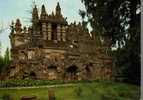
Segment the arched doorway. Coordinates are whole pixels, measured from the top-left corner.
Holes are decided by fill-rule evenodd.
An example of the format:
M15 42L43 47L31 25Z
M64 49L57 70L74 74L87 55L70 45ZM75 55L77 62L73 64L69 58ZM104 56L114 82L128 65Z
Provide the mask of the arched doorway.
M77 80L78 78L77 74L78 72L78 67L74 65L71 65L73 66L68 66L70 67L66 68L66 70L65 74L66 72L65 78L68 80Z
M32 73L31 71L29 77L30 75L30 79L37 79L36 74L36 73L32 71Z

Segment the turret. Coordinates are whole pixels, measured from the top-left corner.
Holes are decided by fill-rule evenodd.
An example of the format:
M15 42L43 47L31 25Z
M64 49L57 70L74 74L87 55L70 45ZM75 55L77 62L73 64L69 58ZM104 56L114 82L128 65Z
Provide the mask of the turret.
M21 20L17 19L15 25L15 31L17 32L21 32L22 30L21 26L22 26L20 21Z
M78 24L79 29L80 28L82 27L82 26L80 22Z
M46 19L47 14L45 8L45 6L43 4L41 10L41 14L40 18L42 19Z
M39 18L38 13L38 11L36 5L35 6L33 9L32 16L32 20L33 22L37 22Z
M54 17L54 12L52 10L52 17Z
M11 34L13 34L15 30L14 23L12 20L10 27L11 29Z
M23 33L27 33L27 27L25 25L23 28Z
M61 10L59 2L58 1L56 8L56 16L61 16Z

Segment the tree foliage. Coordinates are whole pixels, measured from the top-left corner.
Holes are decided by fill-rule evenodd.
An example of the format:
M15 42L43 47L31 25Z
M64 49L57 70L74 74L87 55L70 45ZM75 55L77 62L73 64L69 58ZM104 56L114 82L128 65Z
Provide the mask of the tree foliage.
M5 52L4 59L5 66L6 64L7 66L10 62L10 55L9 48L7 48Z
M10 55L9 48L7 48L5 52L4 56L0 55L0 72L7 68L7 67L10 63Z
M112 43L111 47L112 46L116 47L116 49L118 50L114 51L114 62L117 74L116 72L116 74L121 77L123 81L132 83L139 84L140 82L140 0L80 0L84 3L86 10L87 11L80 11L80 15L81 15L83 19L86 15L88 19L88 21L93 29L93 32L100 34L103 38L108 37Z

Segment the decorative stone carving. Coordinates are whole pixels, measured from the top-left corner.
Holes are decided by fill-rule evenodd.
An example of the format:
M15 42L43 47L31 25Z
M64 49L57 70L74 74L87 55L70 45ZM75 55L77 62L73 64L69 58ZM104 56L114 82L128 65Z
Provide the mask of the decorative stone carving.
M45 27L47 27L46 24L47 23L42 23L42 27L43 39L46 40L47 38L47 28Z
M64 26L62 26L62 40L65 41L66 41L66 27Z
M52 30L51 23L48 23L48 40L51 40Z
M30 59L34 58L35 54L35 52L33 51L28 51L28 59Z
M57 40L60 41L61 41L61 26L59 24L57 27Z

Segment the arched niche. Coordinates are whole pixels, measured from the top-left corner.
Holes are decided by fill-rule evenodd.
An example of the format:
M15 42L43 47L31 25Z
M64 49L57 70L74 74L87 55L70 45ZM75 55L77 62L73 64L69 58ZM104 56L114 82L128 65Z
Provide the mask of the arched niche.
M77 80L78 78L78 74L77 76L79 69L76 65L72 65L68 67L65 69L65 78L68 80Z
M35 72L31 71L29 75L30 77L30 79L37 79L36 74Z

